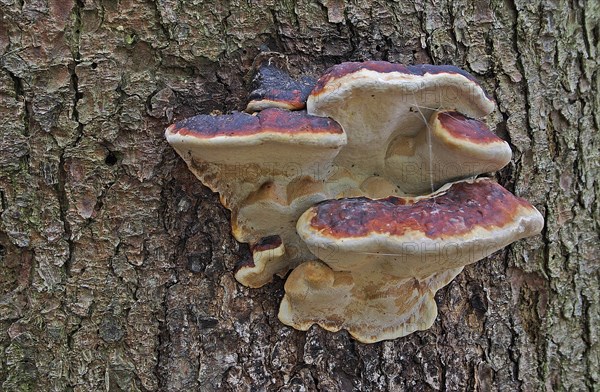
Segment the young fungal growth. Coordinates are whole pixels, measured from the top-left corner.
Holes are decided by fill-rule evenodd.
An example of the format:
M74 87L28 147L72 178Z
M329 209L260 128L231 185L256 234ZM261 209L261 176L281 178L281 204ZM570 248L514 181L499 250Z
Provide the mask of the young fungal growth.
M258 242L251 244L250 249L252 258L241 263L238 263L235 273L236 279L249 287L260 287L266 283L265 278L270 278L281 269L281 264L285 263L286 255L285 247L280 236L275 235L261 238Z
M330 331L345 329L360 342L373 342L400 337L430 327L436 318L435 292L449 283L464 268L519 239L539 233L544 225L542 216L529 202L514 196L492 180L475 176L501 169L511 160L511 148L478 119L494 110L494 103L471 75L455 67L426 65L406 66L384 62L340 63L321 77L307 97L312 81L296 82L280 70L268 65L259 68L247 112L218 116L200 115L174 124L165 131L168 140L202 182L221 195L221 201L232 213L232 232L238 241L248 243L253 257L238 264L235 274L237 281L249 287L259 287L290 270L278 316L283 323L304 331L315 323Z
M309 77L304 77L299 80L292 79L287 73L273 65L267 63L260 65L253 79L252 84L254 88L249 97L250 101L245 110L248 113L254 113L269 108L278 108L292 110L300 110L305 108L307 98L314 86L315 80Z

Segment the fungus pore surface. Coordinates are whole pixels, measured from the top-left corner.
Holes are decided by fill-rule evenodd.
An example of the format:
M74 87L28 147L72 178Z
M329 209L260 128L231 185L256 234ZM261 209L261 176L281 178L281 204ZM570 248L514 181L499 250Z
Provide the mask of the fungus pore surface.
M449 283L466 265L477 261L517 240L541 232L543 216L526 200L516 197L489 178L476 176L502 169L511 159L510 145L495 135L480 118L494 111L494 103L471 74L452 66L417 65L411 66L375 61L359 63L343 63L329 69L317 82L307 77L296 80L269 64L258 67L246 112L223 115L200 115L172 124L165 132L166 138L188 165L191 171L206 185L220 194L222 204L232 212L232 233L238 241L250 244L250 258L239 262L235 272L236 280L249 287L260 287L270 282L275 274L287 278L278 317L283 323L303 331L315 323L330 331L346 330L357 340L368 343L397 338L430 327L436 319L435 292Z

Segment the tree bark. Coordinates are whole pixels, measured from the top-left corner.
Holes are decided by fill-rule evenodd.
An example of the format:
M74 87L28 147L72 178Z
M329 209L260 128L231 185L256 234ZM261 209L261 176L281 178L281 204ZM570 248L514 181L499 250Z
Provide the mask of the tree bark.
M301 1L91 0L0 0L0 216L0 390L11 391L353 391L586 391L599 390L600 334L599 254L600 136L599 6L597 2L470 0L344 2L340 0ZM395 340L369 345L357 343L345 332L329 333L315 327L305 333L283 326L277 319L278 304L283 294L283 279L259 289L248 289L235 282L232 271L237 260L248 251L231 237L227 213L216 196L198 182L163 138L163 129L173 121L198 113L238 110L244 108L254 59L267 50L286 55L291 73L317 76L330 66L344 61L381 60L403 63L453 64L474 73L498 104L488 123L513 146L514 160L497 175L501 184L536 205L547 221L542 235L523 240L468 268L436 296L440 312L433 328Z

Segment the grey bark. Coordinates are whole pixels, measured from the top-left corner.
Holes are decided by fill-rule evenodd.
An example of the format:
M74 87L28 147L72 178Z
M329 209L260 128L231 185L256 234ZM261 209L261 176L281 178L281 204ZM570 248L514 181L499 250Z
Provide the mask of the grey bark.
M594 1L418 1L414 2L321 0L316 1L83 0L0 0L0 391L127 391L438 391L572 391L599 390L600 334L599 253L600 138L599 5ZM283 280L255 290L238 285L231 274L235 263L247 251L231 238L227 213L216 196L199 183L163 139L163 129L173 121L197 113L243 109L253 61L264 50L286 54L291 73L318 76L328 67L341 61L379 59L403 63L455 64L475 74L499 105L487 122L513 146L514 161L497 175L503 185L534 203L547 219L543 234L517 243L470 267L436 296L440 315L432 328L397 340L370 345L357 344L344 332L333 334L315 328L303 333L283 326L275 317L283 289Z

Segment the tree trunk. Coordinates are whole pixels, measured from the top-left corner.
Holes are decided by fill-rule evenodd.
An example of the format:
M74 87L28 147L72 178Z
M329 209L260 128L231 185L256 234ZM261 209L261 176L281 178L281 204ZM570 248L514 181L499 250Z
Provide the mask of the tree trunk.
M473 0L398 2L289 1L109 0L0 0L0 128L0 390L63 391L430 391L524 391L599 390L600 334L599 261L600 125L599 2ZM468 268L436 296L440 314L431 329L394 340L368 345L357 343L346 332L330 333L315 327L304 333L284 326L276 318L284 280L250 290L234 281L232 271L237 260L248 252L230 234L228 213L215 195L199 183L163 138L163 129L173 121L202 112L240 110L245 106L253 60L265 50L286 54L291 73L317 76L330 66L344 61L373 59L404 63L454 64L474 73L498 104L488 123L513 146L514 161L497 175L501 184L535 204L547 220L542 235L523 240Z

